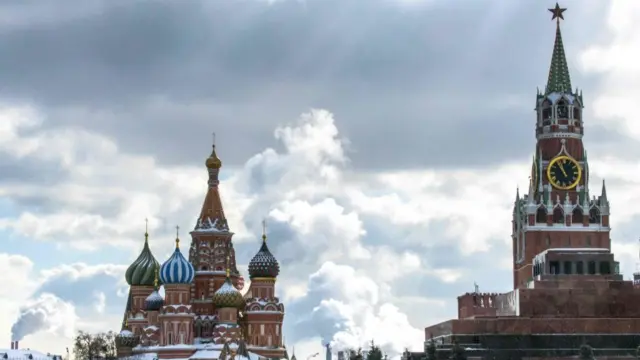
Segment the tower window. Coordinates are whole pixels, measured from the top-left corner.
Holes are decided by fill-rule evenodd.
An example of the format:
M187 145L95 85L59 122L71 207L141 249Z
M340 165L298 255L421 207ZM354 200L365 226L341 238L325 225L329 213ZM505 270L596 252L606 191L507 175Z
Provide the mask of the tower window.
M580 261L576 262L576 274L580 274L580 275L584 274L584 263L583 261Z
M559 274L560 272L560 266L559 262L555 261L551 261L550 264L550 274L555 275Z
M557 115L558 119L567 119L568 117L568 107L565 101L564 100L560 100L557 105L556 112L557 110Z
M610 263L608 262L602 261L604 262L600 262L600 274L607 275L611 274L611 270Z
M564 264L564 274L570 275L571 273L572 275L572 262L570 261L565 261Z
M594 261L589 261L588 264L588 274L591 275L595 275L596 273L596 262Z
M589 223L592 224L599 224L600 222L600 213L598 209L594 207L589 212Z
M547 126L551 124L552 113L551 104L547 99L542 105L542 118L543 126Z
M581 112L580 108L576 107L574 107L573 111L573 115L574 119L578 120L578 122L581 118Z
M577 207L573 210L572 215L572 223L576 224L580 224L583 222L583 218L582 209L578 207Z
M553 222L557 224L563 224L565 221L564 213L562 209L559 206L555 208L553 212Z
M545 208L541 206L541 207L538 208L536 216L536 223L546 223L547 221L547 213Z

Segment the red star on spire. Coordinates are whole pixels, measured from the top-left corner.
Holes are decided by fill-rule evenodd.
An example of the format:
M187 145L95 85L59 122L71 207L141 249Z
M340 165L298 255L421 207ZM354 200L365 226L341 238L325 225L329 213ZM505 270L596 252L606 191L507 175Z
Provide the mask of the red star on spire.
M552 19L552 20L557 19L558 22L560 19L564 20L563 13L565 10L566 12L566 8L560 8L559 4L557 2L555 8L551 9L547 9L553 14Z

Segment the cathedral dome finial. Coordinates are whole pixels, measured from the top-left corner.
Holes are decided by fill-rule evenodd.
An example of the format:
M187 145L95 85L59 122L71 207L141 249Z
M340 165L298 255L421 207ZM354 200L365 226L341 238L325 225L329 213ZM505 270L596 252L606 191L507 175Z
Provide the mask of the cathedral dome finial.
M207 158L205 163L207 168L212 169L220 169L222 165L221 161L218 157L216 153L215 138L215 133L213 133L213 138L212 151L211 155Z

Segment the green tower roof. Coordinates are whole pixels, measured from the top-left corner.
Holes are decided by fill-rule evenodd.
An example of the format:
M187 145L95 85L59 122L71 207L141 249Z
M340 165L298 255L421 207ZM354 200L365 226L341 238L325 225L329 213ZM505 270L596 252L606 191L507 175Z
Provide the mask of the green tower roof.
M545 93L546 94L555 92L562 93L571 93L572 89L570 75L564 49L560 27L560 19L564 20L563 13L566 9L561 7L556 2L556 7L553 9L549 9L553 14L552 20L557 20L556 34L553 51Z

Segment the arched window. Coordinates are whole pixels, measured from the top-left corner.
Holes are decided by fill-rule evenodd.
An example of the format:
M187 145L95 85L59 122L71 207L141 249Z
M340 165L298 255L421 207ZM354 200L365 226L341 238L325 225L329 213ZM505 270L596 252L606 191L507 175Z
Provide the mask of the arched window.
M575 207L572 213L572 223L575 224L579 224L583 222L583 216L582 209L579 207Z
M547 212L545 207L543 206L542 206L538 208L536 216L536 223L546 223L547 221Z
M590 209L589 214L589 223L592 224L600 224L600 212L598 208L594 207Z
M173 345L173 335L170 331L167 336L168 339L167 342L168 345Z
M552 112L551 103L547 100L545 100L542 105L542 118L543 126L549 125L551 124Z
M574 106L573 113L573 118L576 120L580 121L581 119L581 110L578 106Z
M556 206L553 212L553 223L560 224L566 223L565 222L565 218L563 210L560 208L562 207Z
M568 107L565 100L561 99L557 104L556 106L557 118L560 119L567 119L568 117Z

